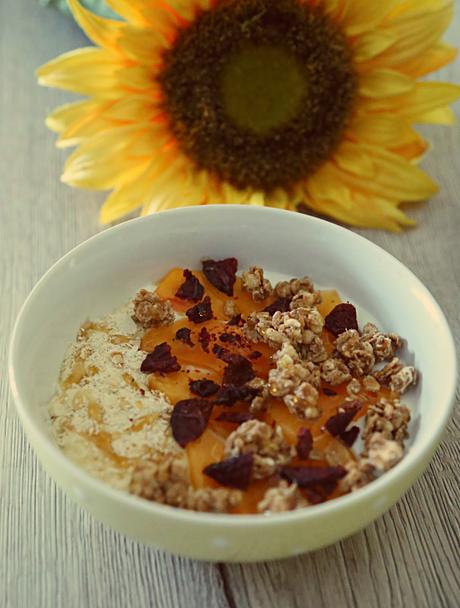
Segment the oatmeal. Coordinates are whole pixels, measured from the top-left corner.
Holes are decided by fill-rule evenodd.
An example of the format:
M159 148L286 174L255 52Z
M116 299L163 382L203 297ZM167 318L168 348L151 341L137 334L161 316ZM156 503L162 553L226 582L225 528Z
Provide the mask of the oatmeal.
M57 390L47 409L56 441L66 455L93 475L112 486L142 498L174 507L217 513L276 513L303 508L358 490L389 470L403 458L412 413L400 399L417 383L417 370L401 358L402 337L383 331L370 322L362 325L353 304L341 301L338 292L317 290L309 276L271 283L262 267L253 265L239 275L236 257L222 260L204 259L201 270L173 268L156 286L138 290L130 303L103 318L84 322L63 363Z

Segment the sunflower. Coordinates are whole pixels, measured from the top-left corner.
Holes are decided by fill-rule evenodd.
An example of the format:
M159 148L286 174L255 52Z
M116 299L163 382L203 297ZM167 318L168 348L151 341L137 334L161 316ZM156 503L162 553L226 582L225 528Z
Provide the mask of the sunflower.
M412 128L414 123L450 124L455 120L449 105L460 96L459 85L417 80L452 61L457 51L440 40L452 17L452 0L106 0L122 20L102 19L81 6L77 0L68 0L74 17L96 46L65 53L38 69L38 83L80 93L88 98L56 109L47 119L48 127L59 133L58 147L78 146L66 162L62 180L73 186L111 191L100 211L101 223L110 223L141 207L143 215L176 206L215 203L244 203L312 211L352 225L396 230L413 223L399 207L403 203L427 199L437 191L436 183L417 166L429 144Z

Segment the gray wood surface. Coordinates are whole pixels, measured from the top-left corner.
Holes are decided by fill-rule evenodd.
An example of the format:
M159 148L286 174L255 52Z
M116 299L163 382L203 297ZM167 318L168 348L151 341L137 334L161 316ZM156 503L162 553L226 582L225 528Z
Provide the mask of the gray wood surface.
M211 608L313 607L452 608L460 605L459 536L459 453L460 418L458 409L428 471L392 510L359 534L327 549L286 561L248 565L212 565L174 557L137 544L99 524L65 497L43 472L27 444L8 394L5 360L10 329L19 308L30 289L50 264L78 243L98 231L97 212L102 196L68 188L58 182L65 154L54 148L54 136L43 127L45 113L68 98L61 93L37 87L33 73L36 67L57 54L84 44L83 36L70 20L55 11L41 8L35 0L0 0L0 361L0 608L109 607ZM459 344L460 336L459 302L460 298L460 129L426 128L436 150L425 161L427 169L442 183L442 193L428 204L412 207L419 227L400 235L368 231L363 234L401 259L429 287L446 312ZM436 76L454 82L460 80L459 61ZM459 40L460 22L458 14L448 37Z

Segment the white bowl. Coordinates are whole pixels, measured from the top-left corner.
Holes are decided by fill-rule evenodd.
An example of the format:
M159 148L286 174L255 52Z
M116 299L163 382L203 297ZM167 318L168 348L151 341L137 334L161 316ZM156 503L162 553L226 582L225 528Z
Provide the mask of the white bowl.
M284 211L232 205L184 208L127 222L105 231L75 248L54 265L36 285L20 312L12 337L9 360L10 383L17 409L29 439L45 469L75 500L108 525L139 540L172 552L200 559L226 561L254 561L292 556L332 543L361 529L393 505L425 469L441 437L451 412L456 387L456 361L453 341L443 313L428 291L412 273L393 257L367 240L345 229L318 219ZM376 318L382 328L396 332L408 339L409 350L404 357L412 358L422 375L415 397L415 421L407 455L396 467L363 489L327 503L284 514L238 516L197 513L152 503L113 489L92 477L68 459L54 443L44 415L44 405L52 395L63 355L84 319L106 314L131 297L140 286L158 279L174 266L196 267L204 256L220 258L235 255L239 260L241 269L255 263L271 271L296 276L311 275L319 285L334 287Z

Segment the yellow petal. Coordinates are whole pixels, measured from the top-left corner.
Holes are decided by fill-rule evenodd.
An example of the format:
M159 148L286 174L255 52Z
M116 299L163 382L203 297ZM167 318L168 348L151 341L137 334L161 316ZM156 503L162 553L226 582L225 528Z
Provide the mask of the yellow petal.
M369 155L368 149L366 146L357 144L356 143L344 141L340 146L335 157L338 166L346 170L360 175L369 177L370 179L374 178L376 169L373 157Z
M400 231L402 225L412 225L413 221L398 209L399 202L374 195L347 190L346 195L329 199L318 199L311 196L307 187L303 199L304 204L320 215L331 217L345 224L368 228L381 228L397 232Z
M78 120L75 120L71 123L61 132L56 144L57 148L64 148L80 144L86 138L91 137L97 134L110 129L117 125L117 121L107 117L105 110L113 103L109 101L107 102L94 103L94 109L88 112Z
M148 22L142 14L142 8L148 6L150 2L135 0L106 0L107 4L112 8L112 10L129 22L141 26L146 25Z
M397 42L375 60L377 64L389 67L396 66L419 56L437 43L447 28L452 18L452 5L437 6L432 4L423 10L417 9L386 23L385 30L397 37Z
M239 190L227 183L223 183L223 193L225 198L225 202L231 204L242 204L247 203L251 195L250 191L244 190Z
M449 64L457 57L458 51L455 47L450 46L444 43L439 43L426 51L407 61L398 65L398 69L414 78L418 78L424 76Z
M151 188L157 172L157 163L153 161L142 168L143 172L131 181L117 187L108 197L101 208L99 218L101 223L105 224L113 222L121 218L131 212L141 207L149 200L149 191Z
M423 113L417 118L417 122L422 123L445 125L449 126L456 123L456 116L451 107L445 106L432 111Z
M120 95L122 89L116 76L116 71L122 68L125 64L120 60L115 59L111 53L105 50L92 47L79 49L63 54L40 67L36 73L39 84L63 89L84 95L93 95L108 98Z
M404 144L413 139L412 130L402 118L396 115L380 113L371 114L361 113L353 119L347 131L347 137L353 139L360 141L383 146L388 147Z
M101 102L93 100L84 100L86 101L75 102L63 105L58 107L46 117L46 124L49 129L58 133L64 131L74 124L86 119L87 117L100 108Z
M154 78L154 73L153 66L132 65L128 67L123 67L117 70L116 75L121 87L134 91L140 91L145 92L149 91L153 95L158 96L159 87Z
M341 20L341 25L349 36L354 36L365 32L374 30L390 12L394 6L398 4L399 0L387 0L378 2L375 0L354 0L348 2Z
M353 57L356 62L362 62L371 59L380 54L392 45L396 40L395 35L389 32L381 30L375 30L377 31L367 33L357 38L353 46Z
M418 167L407 160L394 153L375 146L359 144L361 150L368 153L373 165L373 172L371 177L368 163L363 168L357 162L354 166L349 163L347 169L340 165L340 160L336 157L336 165L330 167L330 179L337 183L342 183L345 187L400 201L408 201L425 200L437 192L437 186L433 180ZM337 157L341 154L339 149ZM321 173L322 169L317 173Z
M121 52L116 41L125 26L123 22L98 16L86 9L76 0L68 0L68 4L76 21L87 35L95 44L118 53Z
M360 75L359 80L359 93L365 97L378 98L398 96L410 92L414 87L414 81L409 77L399 72L383 69L378 69L365 74Z
M395 147L391 149L391 151L413 163L419 162L430 148L430 144L419 135L410 142Z
M136 143L147 128L142 129L137 125L128 125L102 132L87 140L74 152L70 155L65 164L64 172L61 179L66 183L80 187L95 189L108 189L114 187L123 173L136 168L141 161L137 155L133 153ZM151 159L163 144L162 140L158 140L158 148L150 147L150 157Z
M169 39L171 35L177 28L177 23L178 19L174 4L171 0L167 0L167 2L158 1L150 2L144 7L140 9L144 18L152 29ZM194 3L190 0L193 5Z
M150 95L139 95L132 93L126 95L113 103L106 109L106 115L112 118L119 120L131 122L146 122L150 120L159 113L158 105Z
M429 82L421 82L416 85L414 92L407 96L406 102L400 110L401 115L414 122L422 122L426 116L430 113L455 101L460 98L460 86L451 83Z
M161 60L161 53L164 48L168 46L164 37L159 31L152 28L142 28L127 25L120 34L117 40L118 46L123 50L126 55L135 60L144 64L151 65L157 63Z

